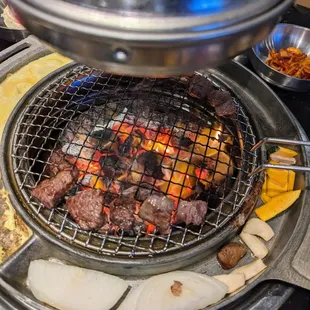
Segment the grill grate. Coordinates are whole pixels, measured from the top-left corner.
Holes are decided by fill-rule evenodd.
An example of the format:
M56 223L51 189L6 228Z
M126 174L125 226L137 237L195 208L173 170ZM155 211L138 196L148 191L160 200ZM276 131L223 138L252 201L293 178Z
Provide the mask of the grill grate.
M182 77L162 79L135 78L122 76L117 76L83 66L77 65L73 69L50 81L48 85L33 98L22 112L15 130L15 135L12 151L13 164L16 181L27 204L26 208L40 224L63 240L98 253L115 255L123 257L148 256L175 251L198 243L213 236L217 231L225 226L240 209L244 200L251 188L253 181L246 176L256 166L257 156L249 151L256 142L255 136L248 118L235 97L234 99L238 112L236 118L217 118L209 108L197 100L188 96L186 90L186 79ZM171 225L168 235L159 235L156 231L146 234L144 230L139 231L135 236L131 236L120 230L113 235L107 231L102 232L84 231L70 218L64 204L50 210L43 208L31 194L31 190L46 176L44 172L50 155L57 148L78 150L77 160L86 160L87 164L84 168L88 176L94 176L96 180L91 184L84 185L85 177L79 180L79 186L97 186L100 182L98 175L91 170L90 166L95 160L89 161L88 152L92 154L99 149L98 145L90 147L87 143L94 133L104 135L115 125L119 135L129 133L121 131L130 125L131 130L140 127L142 122L146 129L153 131L153 136L149 140L153 148L163 146L165 156L169 158L169 148L166 143L158 143L158 135L165 134L162 129L170 128L171 132L179 131L192 133L197 138L197 133L207 126L219 132L220 137L227 135L233 137L232 143L222 139L216 147L211 144L214 140L211 134L206 136L209 150L219 151L226 144L230 144L223 152L230 156L229 163L220 161L219 154L215 160L215 173L220 165L234 166L235 174L223 176L224 182L204 198L210 203L205 221L200 227L179 225ZM183 191L189 189L185 183L185 177L181 183L175 183L171 178L166 180L168 190L172 184L179 186L179 194L170 195L176 200ZM65 143L62 139L68 134L83 135L82 143L70 140ZM115 185L111 181L105 188L111 194ZM147 173L139 171L139 178L142 179ZM132 132L130 136L139 139L139 135ZM209 154L203 154L204 161L209 158ZM194 151L189 152L190 157L197 155ZM168 140L173 139L174 135L170 134ZM164 156L161 156L161 165L163 165ZM146 185L138 183L138 188ZM112 143L115 138L108 137ZM179 149L177 156L183 151ZM141 149L141 144L136 147Z

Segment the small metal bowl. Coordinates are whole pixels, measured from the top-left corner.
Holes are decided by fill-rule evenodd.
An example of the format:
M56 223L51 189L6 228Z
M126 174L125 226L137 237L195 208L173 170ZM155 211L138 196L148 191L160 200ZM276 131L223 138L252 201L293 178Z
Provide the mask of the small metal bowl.
M296 47L300 49L310 57L310 29L290 24L278 24L268 38L254 46L251 50L249 57L252 64L258 75L268 82L281 88L294 91L310 91L310 80L301 79L292 77L279 72L266 64L266 61L268 57L268 52L274 48L278 52L281 48Z

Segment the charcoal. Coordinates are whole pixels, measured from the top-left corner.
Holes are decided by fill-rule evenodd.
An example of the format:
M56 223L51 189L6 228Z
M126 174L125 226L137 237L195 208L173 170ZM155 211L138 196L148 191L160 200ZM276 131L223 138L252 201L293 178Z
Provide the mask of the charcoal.
M118 151L120 155L121 156L130 156L132 152L133 142L133 138L130 134L125 141L123 142L125 143L121 143L120 139L119 142Z
M106 156L102 156L99 160L100 165L102 169L104 176L104 178L110 179L115 178L117 178L126 173L126 172L129 168L131 164L130 160L124 159L125 158L120 158L116 155L114 154L110 154Z
M61 202L64 197L75 184L78 178L78 171L75 167L70 170L66 170L58 172L54 177L41 181L32 191L32 195L36 198L47 208L52 208L56 206Z
M122 196L124 197L133 198L140 201L144 201L148 197L150 196L152 192L152 188L148 188L135 186L131 186L122 192Z
M62 148L62 152L68 155L75 157L79 157L84 159L91 160L93 157L96 149L100 143L98 140L92 137L87 136L84 134L76 134L73 140L69 143L64 144Z
M138 164L143 166L144 168L144 173L157 179L162 179L164 176L160 164L161 160L161 156L158 154L154 152L150 151L146 151L141 154L137 157L137 160Z
M113 141L114 134L113 130L109 128L106 128L104 129L92 132L91 136L97 139L106 141L110 140Z
M194 143L190 138L186 137L182 137L180 140L180 144L178 144L182 147L188 148L190 146Z
M112 179L116 174L116 168L119 161L119 158L115 155L110 155L112 156L101 157L99 160L105 179L106 178Z

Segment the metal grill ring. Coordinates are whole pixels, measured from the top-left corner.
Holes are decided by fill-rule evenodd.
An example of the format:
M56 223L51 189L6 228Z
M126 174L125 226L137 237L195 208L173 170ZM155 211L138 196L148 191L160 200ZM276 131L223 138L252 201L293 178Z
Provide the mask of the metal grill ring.
M152 79L117 76L83 66L76 65L73 69L50 81L48 85L35 96L22 111L15 129L12 150L12 158L15 177L19 190L26 204L27 211L44 227L62 240L101 254L123 257L142 257L168 253L194 245L212 237L229 222L242 206L244 200L251 188L253 181L246 176L256 165L257 157L250 150L256 142L256 138L247 116L235 97L234 99L238 112L235 119L217 118L207 106L187 95L185 78ZM207 124L211 127L215 124L221 124L221 132L229 133L233 138L233 145L229 154L234 160L235 173L231 176L226 176L225 180L215 193L206 198L209 203L209 210L204 223L200 227L173 225L167 235L160 235L155 232L147 234L139 233L135 236L126 236L121 230L116 236L105 232L84 231L70 218L64 204L50 210L43 208L31 194L31 190L45 177L44 170L48 162L48 155L60 144L60 139L68 128L77 128L77 133L91 114L95 119L93 126L106 130L107 124L118 123L120 128L134 115L145 122L147 128L151 128L151 123L154 121L176 129L180 120L186 123L186 130L191 130L191 124L195 123L199 129ZM89 148L86 142L90 135L88 133L86 139L80 148L79 159L82 148ZM183 181L181 192L186 186ZM217 204L210 203L216 198ZM221 161L217 157L216 166ZM68 147L75 146L73 141ZM170 178L169 183L173 182Z

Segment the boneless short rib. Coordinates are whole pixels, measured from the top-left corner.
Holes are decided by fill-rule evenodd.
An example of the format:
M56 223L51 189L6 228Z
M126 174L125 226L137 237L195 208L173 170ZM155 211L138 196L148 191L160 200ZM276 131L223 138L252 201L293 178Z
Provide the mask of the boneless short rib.
M189 95L196 98L204 100L211 105L215 109L215 113L219 116L233 116L236 112L236 107L229 92L220 90L215 90L212 85L210 81L205 77L201 75L194 75L190 80L188 90Z
M136 202L134 199L130 198L115 198L110 205L110 219L112 223L116 225L120 228L126 231L132 230L134 228L135 220L134 214L136 207Z
M169 225L174 204L173 200L163 195L155 195L155 194L148 197L143 203L139 211L139 216L143 219L155 225L161 233L165 233L169 227Z
M88 230L95 229L99 229L105 224L106 220L106 215L104 211L104 194L102 191L93 189L95 190L88 190L79 192L75 195L67 200L66 205L69 212L72 217L79 225L83 229Z
M175 220L178 224L178 222L182 222L186 223L186 225L192 224L197 225L201 225L204 221L208 207L207 202L201 200L197 200L195 201L181 201L178 206L175 217Z
M66 170L58 172L55 176L49 179L44 180L37 185L32 191L32 195L36 198L47 208L52 208L59 204L64 197L67 193L75 184L78 178L78 171L75 167L70 170Z

